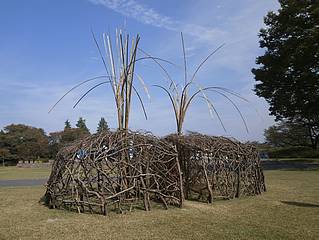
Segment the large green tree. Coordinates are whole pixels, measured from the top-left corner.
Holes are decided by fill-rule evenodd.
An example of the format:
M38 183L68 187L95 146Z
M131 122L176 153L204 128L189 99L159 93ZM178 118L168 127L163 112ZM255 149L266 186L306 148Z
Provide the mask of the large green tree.
M317 148L319 135L319 26L319 1L315 0L279 0L281 7L278 12L269 12L264 20L266 27L260 30L260 47L266 50L264 55L258 57L256 61L260 68L251 69L257 82L255 89L257 95L266 99L270 106L270 112L279 120L289 121L294 123L301 124L308 128L308 133L312 143L313 148Z
M309 137L308 132L308 128L301 124L281 121L280 123L270 127L269 128L265 130L264 134L267 143L272 145L273 146L278 147L301 146L311 147L311 140Z
M5 166L5 161L10 154L10 151L8 149L1 147L0 148L0 159L2 162L2 166Z
M62 131L54 132L49 133L49 143L50 157L54 159L56 155L61 148L66 145L82 138L88 135L88 131L78 128L66 128Z
M48 157L49 153L48 144L48 139L43 129L24 125L22 124L12 124L5 127L4 126L4 130L1 134L0 148L7 149L9 154L7 154L8 159L16 161L19 160L34 160L40 157L44 158Z
M109 129L108 125L105 119L102 117L99 122L98 125L97 129L97 133L100 133L104 131L108 131Z

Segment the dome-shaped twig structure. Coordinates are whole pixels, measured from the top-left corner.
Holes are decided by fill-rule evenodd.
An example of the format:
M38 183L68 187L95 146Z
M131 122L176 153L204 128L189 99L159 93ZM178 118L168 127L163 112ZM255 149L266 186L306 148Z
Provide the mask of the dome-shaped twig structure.
M45 196L46 202L50 207L57 208L65 208L82 212L86 212L106 214L111 210L130 210L134 207L144 207L145 210L150 210L150 201L154 200L162 203L166 209L170 204L182 206L182 184L179 164L176 150L168 143L157 138L150 134L144 134L136 132L122 131L116 132L107 132L94 135L72 145L64 148L59 152L53 165L52 170L47 186L47 190Z
M266 190L259 155L257 151L252 145L239 143L237 140L221 137L214 137L195 133L180 136L176 134L167 136L165 139L176 146L178 150L178 155L182 172L185 198L190 199L198 198L207 200L212 203L213 198L219 198L228 199L245 195L256 195L261 193Z

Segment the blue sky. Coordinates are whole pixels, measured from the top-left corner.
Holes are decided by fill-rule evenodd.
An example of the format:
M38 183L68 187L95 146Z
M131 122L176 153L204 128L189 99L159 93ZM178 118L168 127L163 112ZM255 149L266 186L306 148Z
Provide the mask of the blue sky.
M210 95L226 126L227 132L223 130L216 117L211 120L205 103L199 99L194 102L187 115L184 130L197 131L208 134L230 136L243 140L263 140L263 130L274 123L273 117L269 116L267 103L254 95L252 90L255 83L250 71L255 65L255 57L264 53L259 47L257 34L263 23L263 16L270 10L276 11L280 4L275 0L260 1L250 0L204 0L196 1L192 0L176 1L165 0L157 1L135 0L35 0L1 0L0 5L0 128L12 123L22 123L42 128L47 132L57 131L63 128L65 119L69 119L73 125L80 116L86 119L88 127L94 132L99 118L104 116L112 128L116 128L116 118L111 89L107 86L102 86L84 100L76 109L71 109L74 103L91 85L84 86L71 94L58 105L52 113L48 114L48 110L61 95L74 85L88 78L104 74L101 62L90 32L91 27L99 38L103 32L115 35L115 28L124 28L132 35L141 34L140 47L155 56L167 59L181 65L183 61L181 48L180 31L184 33L190 74L195 69L197 64L219 45L225 43L224 47L206 63L198 76L198 83L205 86L220 86L229 88L239 93L250 101L249 104L236 100L248 123L248 134L238 115L231 105L217 96ZM143 94L149 120L145 120L137 101L134 101L130 123L132 130L144 129L160 136L175 131L174 116L168 99L163 92L150 86L154 84L165 84L162 72L151 61L138 64L136 69L143 77L149 87L151 101ZM183 80L183 72L173 68L167 68L175 79Z

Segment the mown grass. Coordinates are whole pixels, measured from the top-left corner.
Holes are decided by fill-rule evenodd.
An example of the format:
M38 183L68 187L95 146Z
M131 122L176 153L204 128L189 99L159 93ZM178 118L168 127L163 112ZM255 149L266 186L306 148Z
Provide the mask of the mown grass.
M123 215L116 214L106 217L99 215L79 214L66 211L49 209L37 202L44 193L44 187L24 187L14 188L4 187L0 188L0 239L171 239L300 239L319 239L319 171L266 171L267 192L261 196L225 201L219 201L212 205L187 201L184 209L174 208L167 210L155 209L150 212L138 210Z
M5 180L24 179L35 179L46 178L49 176L51 169L49 168L18 168L14 166L15 167L0 167L0 180Z

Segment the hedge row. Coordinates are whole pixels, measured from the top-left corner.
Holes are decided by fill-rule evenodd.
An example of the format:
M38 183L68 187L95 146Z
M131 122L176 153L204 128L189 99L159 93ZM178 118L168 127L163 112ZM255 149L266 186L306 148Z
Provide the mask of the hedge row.
M268 154L270 158L319 158L319 149L315 150L311 148L307 147L284 147L280 148L274 148L268 149Z

